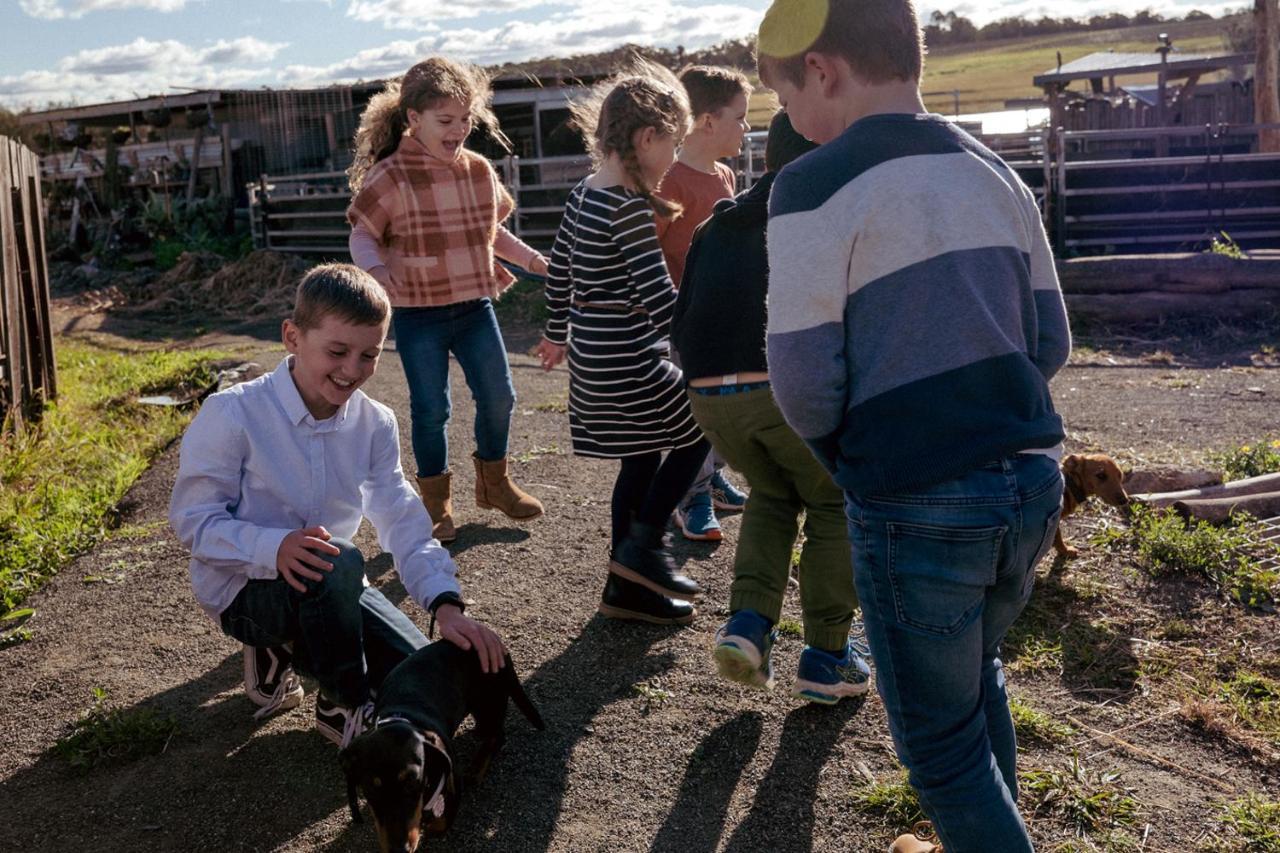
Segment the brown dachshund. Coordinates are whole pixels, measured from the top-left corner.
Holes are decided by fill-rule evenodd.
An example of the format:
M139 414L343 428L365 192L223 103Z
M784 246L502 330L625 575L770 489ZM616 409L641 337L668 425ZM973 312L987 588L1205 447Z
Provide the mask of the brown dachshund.
M1115 461L1105 454L1074 454L1064 457L1061 467L1065 485L1063 499L1062 519L1072 513L1092 495L1096 495L1106 504L1117 507L1128 506L1129 500L1123 485L1123 474ZM1064 542L1060 522L1055 537L1054 547L1059 554L1067 558L1078 556L1078 550Z

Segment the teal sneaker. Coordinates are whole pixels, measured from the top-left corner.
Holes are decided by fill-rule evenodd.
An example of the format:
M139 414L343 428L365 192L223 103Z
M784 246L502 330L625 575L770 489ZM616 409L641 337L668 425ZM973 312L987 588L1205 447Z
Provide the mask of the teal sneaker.
M824 650L806 645L801 654L792 695L819 704L835 705L842 698L865 694L870 686L871 670L865 658L855 648L853 642L846 642L843 657L838 657Z
M691 498L688 503L677 511L677 518L681 532L686 539L697 541L721 541L723 537L722 529L712 510L712 502L709 494L699 494Z
M719 674L729 680L749 686L772 690L774 684L773 670L770 658L772 648L777 639L777 634L768 619L753 610L745 609L733 613L729 620L717 630L714 641L713 654Z
M710 485L712 501L715 508L724 511L743 511L749 496L729 481L719 470L713 474Z

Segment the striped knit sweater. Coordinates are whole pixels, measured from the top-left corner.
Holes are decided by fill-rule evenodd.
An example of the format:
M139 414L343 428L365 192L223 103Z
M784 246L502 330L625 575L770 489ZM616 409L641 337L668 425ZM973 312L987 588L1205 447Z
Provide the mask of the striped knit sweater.
M1065 434L1049 394L1048 381L1065 362L1071 348L1067 318L1051 254L1032 193L998 157L950 122L933 115L874 115L854 123L836 139L794 162L779 174L771 196L768 247L770 261L768 358L775 396L786 418L845 489L857 495L892 494L928 487L1009 454L1058 444Z

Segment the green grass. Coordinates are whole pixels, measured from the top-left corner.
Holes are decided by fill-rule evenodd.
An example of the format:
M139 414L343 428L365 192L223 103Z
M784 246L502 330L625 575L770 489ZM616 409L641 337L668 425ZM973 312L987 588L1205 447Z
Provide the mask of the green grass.
M1020 742L1029 741L1051 746L1065 742L1075 734L1075 730L1070 726L1055 719L1049 715L1032 707L1016 697L1010 696L1009 707L1017 737Z
M784 618L777 623L776 628L779 634L792 636L803 639L804 633L802 622L794 619Z
M1079 833L1106 833L1119 827L1133 824L1137 817L1138 803L1120 783L1120 774L1115 770L1099 771L1085 769L1078 756L1073 756L1066 768L1034 769L1021 773L1021 786L1036 815L1051 814L1063 820Z
M1243 669L1235 673L1228 679L1218 685L1216 698L1230 706L1238 720L1248 728L1265 738L1273 745L1280 746L1280 681Z
M153 709L124 709L108 707L106 690L94 688L94 706L79 719L67 734L57 740L53 751L76 771L86 772L100 766L123 764L144 756L162 753L179 727L173 715L163 714Z
M500 323L540 327L546 323L547 315L543 283L530 279L522 278L512 285L494 304L495 313Z
M851 795L854 806L860 811L881 816L893 827L908 828L917 821L925 819L917 794L907 781L904 773L890 782L877 782L873 784L867 784L853 791Z
M1221 820L1223 824L1246 843L1246 849L1255 853L1280 853L1280 802L1268 801L1256 794L1251 794L1225 805Z
M1227 481L1280 472L1280 439L1263 439L1238 447L1210 455L1210 463L1222 469Z
M1269 605L1280 591L1280 575L1259 563L1260 555L1275 553L1276 545L1260 540L1257 524L1244 518L1235 525L1221 527L1197 520L1187 524L1173 511L1135 507L1128 529L1109 528L1097 538L1102 544L1131 551L1138 566L1153 577L1177 574L1203 578L1216 584L1225 594L1250 607Z
M138 395L205 385L211 378L209 364L223 354L206 352L123 351L63 340L56 349L60 398L47 407L40 427L0 440L0 613L8 613L37 589L64 564L105 537L117 503L155 455L181 433L193 412L176 408L135 405L130 399Z

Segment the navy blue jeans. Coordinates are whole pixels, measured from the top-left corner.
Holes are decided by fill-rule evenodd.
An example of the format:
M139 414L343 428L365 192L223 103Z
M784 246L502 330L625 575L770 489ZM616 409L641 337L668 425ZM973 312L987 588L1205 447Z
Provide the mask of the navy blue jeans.
M1035 567L1051 544L1060 513L1063 484L1057 463L1047 455L1021 454L994 462L955 479L913 493L862 497L845 493L854 575L876 671L876 680L897 752L947 853L1025 853L1033 848L1017 806L1016 741L1009 711L999 644L1031 595Z
M490 462L507 456L510 422L516 399L505 347L490 299L484 298L440 307L393 309L393 320L396 342L409 386L412 442L419 477L435 476L448 470L447 425L451 415L449 355L452 351L462 369L476 407L474 427L477 457Z
M323 555L335 566L318 581L302 580L308 591L301 594L282 579L250 580L220 617L223 632L250 646L274 646L292 643L294 668L315 678L328 699L350 707L361 705L400 661L429 642L412 621L373 587L364 587L364 559L359 549L346 540L331 539L342 552L336 556Z

